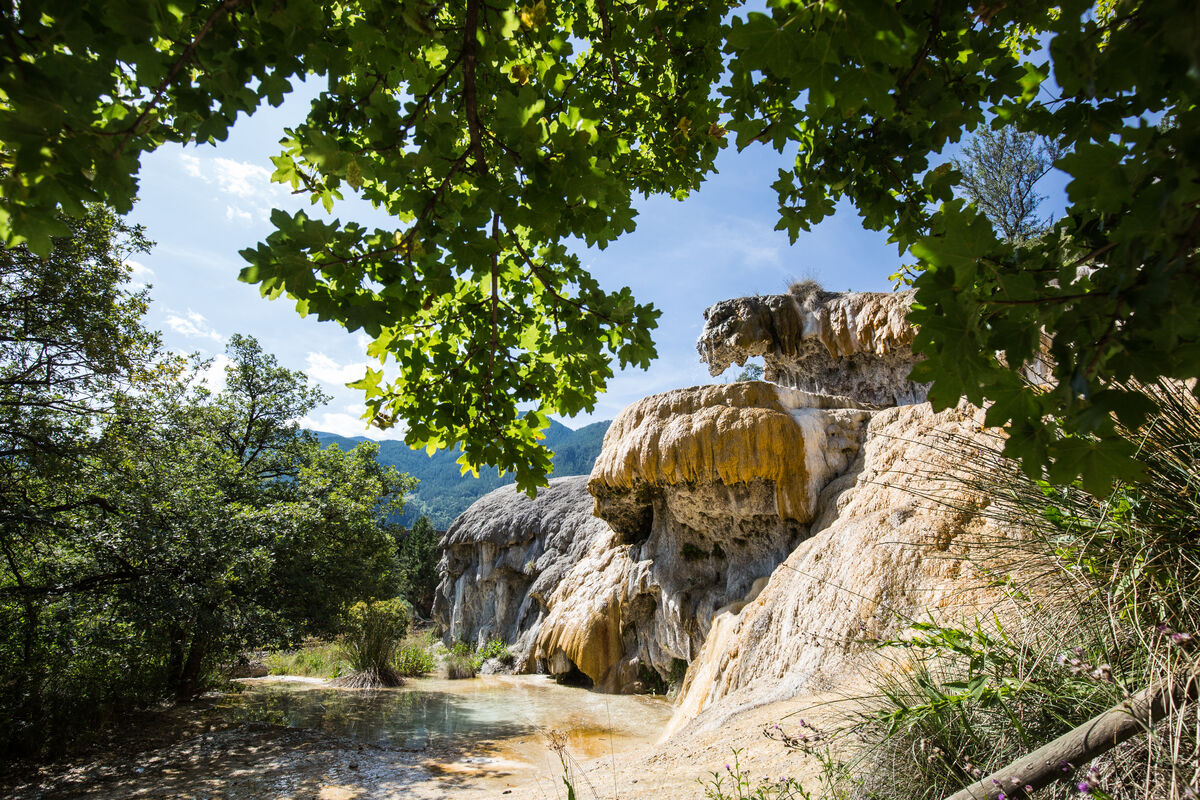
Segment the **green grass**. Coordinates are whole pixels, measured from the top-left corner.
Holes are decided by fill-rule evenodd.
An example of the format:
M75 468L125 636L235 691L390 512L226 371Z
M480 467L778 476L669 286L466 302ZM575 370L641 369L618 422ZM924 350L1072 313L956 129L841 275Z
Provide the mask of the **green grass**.
M332 643L312 641L297 649L273 652L267 655L265 662L271 675L291 675L331 679L347 674L350 670L348 663L340 656L338 646Z
M430 648L438 641L431 631L415 633L410 633L401 643L397 650L395 658L395 672L404 677L420 677L432 673L436 666L436 659Z

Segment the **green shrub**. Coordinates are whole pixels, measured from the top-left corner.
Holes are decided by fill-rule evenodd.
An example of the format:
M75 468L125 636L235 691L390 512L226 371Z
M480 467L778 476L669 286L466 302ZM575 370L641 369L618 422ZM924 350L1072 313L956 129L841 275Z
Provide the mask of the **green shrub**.
M341 653L356 672L348 678L339 680L339 685L355 687L400 685L401 681L393 667L396 652L408 629L410 618L409 605L399 597L387 600L360 602L350 607L344 616L343 633L338 643Z
M395 661L395 670L401 677L419 677L432 673L436 666L436 660L430 649L433 637L425 632L420 634L411 634L402 642L397 651Z
M443 661L446 677L450 679L461 679L474 678L478 670L472 656L452 651Z
M494 638L488 640L484 645L479 648L475 655L476 668L482 665L484 661L495 658L505 665L511 665L515 658L503 641L498 638Z

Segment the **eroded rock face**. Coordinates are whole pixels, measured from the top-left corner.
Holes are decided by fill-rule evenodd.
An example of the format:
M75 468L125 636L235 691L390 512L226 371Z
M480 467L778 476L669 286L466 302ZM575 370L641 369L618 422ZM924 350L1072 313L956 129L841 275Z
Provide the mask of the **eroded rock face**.
M533 649L541 623L547 613L547 600L566 572L584 556L593 541L613 534L607 523L591 515L591 498L586 489L587 476L556 478L532 500L511 485L499 488L479 499L453 522L443 541L444 552L438 568L440 579L432 613L448 643L464 640L477 645L495 636L504 640L516 657L514 668L519 672L534 671Z
M810 287L796 293L740 298L718 302L704 312L706 323L697 344L702 360L708 364L711 374L719 375L732 364L744 365L748 358L763 356L767 380L808 392L849 398L880 407L924 402L928 386L910 382L906 377L918 358L912 351L914 330L906 320L913 293L834 293Z
M982 413L965 406L935 414L926 403L878 412L871 419L857 463L823 490L811 537L800 544L774 572L742 601L721 610L688 673L679 701L673 730L701 714L696 724L714 725L748 705L815 694L851 682L874 647L863 640L894 636L913 619L958 619L995 608L1003 595L978 569L973 550L981 541L998 541L1014 533L998 529L985 514L988 500L951 477L979 452L996 444L981 431Z
M538 645L538 654L551 659L556 646L575 661L592 658L583 642L594 641L605 655L592 669L606 671L596 682L614 688L627 684L636 665L667 677L676 661L691 662L699 651L716 610L745 595L757 579L769 574L808 533L822 487L848 467L858 450L869 413L849 401L814 396L759 381L678 390L648 397L626 408L611 426L587 487L595 499L595 514L609 522L616 534L612 548L588 553L593 565L567 574L552 599L550 616ZM608 554L622 544L626 549L619 559ZM621 659L636 661L614 672Z
M682 527L697 531L718 529L726 539L763 532L764 527L793 530L814 518L818 493L831 478L844 470L857 451L868 414L859 404L844 398L823 397L754 381L677 390L647 397L628 406L611 425L587 486L596 499L595 512L631 541L640 543L651 533L653 518L669 518Z
M515 644L519 669L583 674L606 691L637 691L651 672L666 678L683 662L689 665L675 724L715 725L747 706L820 692L845 681L872 647L863 638L893 635L910 619L928 615L953 617L987 608L999 596L972 564L970 546L980 538L1004 537L986 519L987 500L944 478L971 460L970 442L985 446L981 413L966 406L936 414L923 402L924 388L906 381L913 362L912 330L904 319L912 296L811 292L727 301L709 309L700 347L715 374L752 356L764 356L768 377L790 384L785 387L758 381L680 389L634 402L612 423L591 477L556 480L532 502L508 486L478 501L450 529L435 614L454 639L498 635Z

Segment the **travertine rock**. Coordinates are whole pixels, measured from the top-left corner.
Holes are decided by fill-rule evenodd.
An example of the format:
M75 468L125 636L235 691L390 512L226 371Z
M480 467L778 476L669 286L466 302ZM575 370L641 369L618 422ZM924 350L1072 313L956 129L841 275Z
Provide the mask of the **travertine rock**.
M718 302L705 311L706 323L697 345L702 360L709 364L710 374L719 375L732 364L743 365L749 357L763 356L766 379L807 392L846 397L881 407L924 401L928 385L911 383L906 377L917 359L911 348L915 329L906 320L913 293L833 293L813 287L800 293L739 298Z
M642 541L649 532L654 502L662 500L663 510L686 527L703 530L717 525L745 534L813 519L817 495L830 478L844 470L857 449L868 414L857 403L843 398L822 397L757 381L682 389L651 396L629 405L611 424L587 487L596 498L596 513L632 541Z
M964 442L986 449L996 442L980 432L981 412L965 407L934 414L926 403L878 412L870 422L860 457L847 473L831 482L820 498L821 513L809 537L746 599L721 610L687 676L679 701L673 730L704 712L697 724L719 725L722 719L748 706L813 694L850 682L872 647L861 640L894 635L914 619L984 615L1002 598L970 559L973 544L1014 534L996 529L984 513L988 502L953 479L976 454Z
M770 573L806 535L822 487L849 465L857 451L869 413L844 399L822 398L759 381L678 390L648 397L627 407L611 425L589 483L597 515L608 521L619 536L611 544L591 549L583 565L567 574L556 591L536 651L553 666L556 651L569 658L600 685L618 690L631 684L642 667L667 677L676 661L690 662L696 655L717 609L747 594L755 580ZM627 547L618 557L612 554L619 545Z
M555 479L532 500L510 485L496 489L477 501L454 521L443 541L444 552L439 567L440 580L433 608L434 620L445 633L447 642L465 640L478 645L495 636L505 640L516 658L514 668L516 672L534 671L532 654L541 621L547 612L547 600L565 573L587 552L592 540L613 534L607 523L591 515L591 499L586 490L586 475Z
M823 692L845 682L871 648L861 639L897 633L909 618L985 612L999 597L968 558L974 540L1011 535L991 527L984 512L987 500L946 479L975 456L969 448L995 445L981 430L981 413L965 406L936 414L922 401L924 388L907 382L913 334L904 317L912 296L814 292L731 301L710 308L701 347L714 371L754 355L764 355L770 377L831 395L755 382L688 388L649 397L630 405L612 424L590 479L560 479L531 502L510 487L490 494L462 515L450 530L436 614L454 637L515 639L519 667L563 674L578 670L608 692L638 690L649 669L665 678L681 661L690 664L674 725L715 725L750 706Z

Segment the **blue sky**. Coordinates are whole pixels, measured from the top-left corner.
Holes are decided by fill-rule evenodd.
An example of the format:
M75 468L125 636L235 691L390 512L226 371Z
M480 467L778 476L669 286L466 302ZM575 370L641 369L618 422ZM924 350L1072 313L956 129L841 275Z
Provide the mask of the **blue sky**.
M269 180L283 127L299 120L307 110L307 97L299 93L278 109L266 108L238 122L228 141L216 147L165 147L142 159L140 200L132 215L158 244L150 255L135 257L135 280L153 286L149 326L162 331L168 348L219 358L230 333L252 334L287 367L303 370L335 399L303 420L306 426L342 434L399 439L401 431L369 431L361 419L362 397L343 385L362 376L367 362L364 336L350 334L335 323L300 318L286 297L271 302L260 297L257 287L236 280L243 263L237 252L265 238L272 229L267 220L271 207L312 208ZM630 286L641 302L652 301L663 313L656 336L660 357L648 370L619 371L591 414L560 421L574 427L615 416L625 405L648 394L713 381L694 349L706 306L729 297L783 292L793 278L814 277L828 289L885 290L901 259L881 234L864 231L852 210L845 208L790 246L785 233L775 231L775 196L770 186L784 160L764 147L738 154L731 146L719 157L719 172L685 202L656 197L639 203L638 229L604 251L580 249L583 261L606 289ZM352 210L361 222L382 223L377 213L364 204ZM346 221L349 207L337 207L336 215Z

